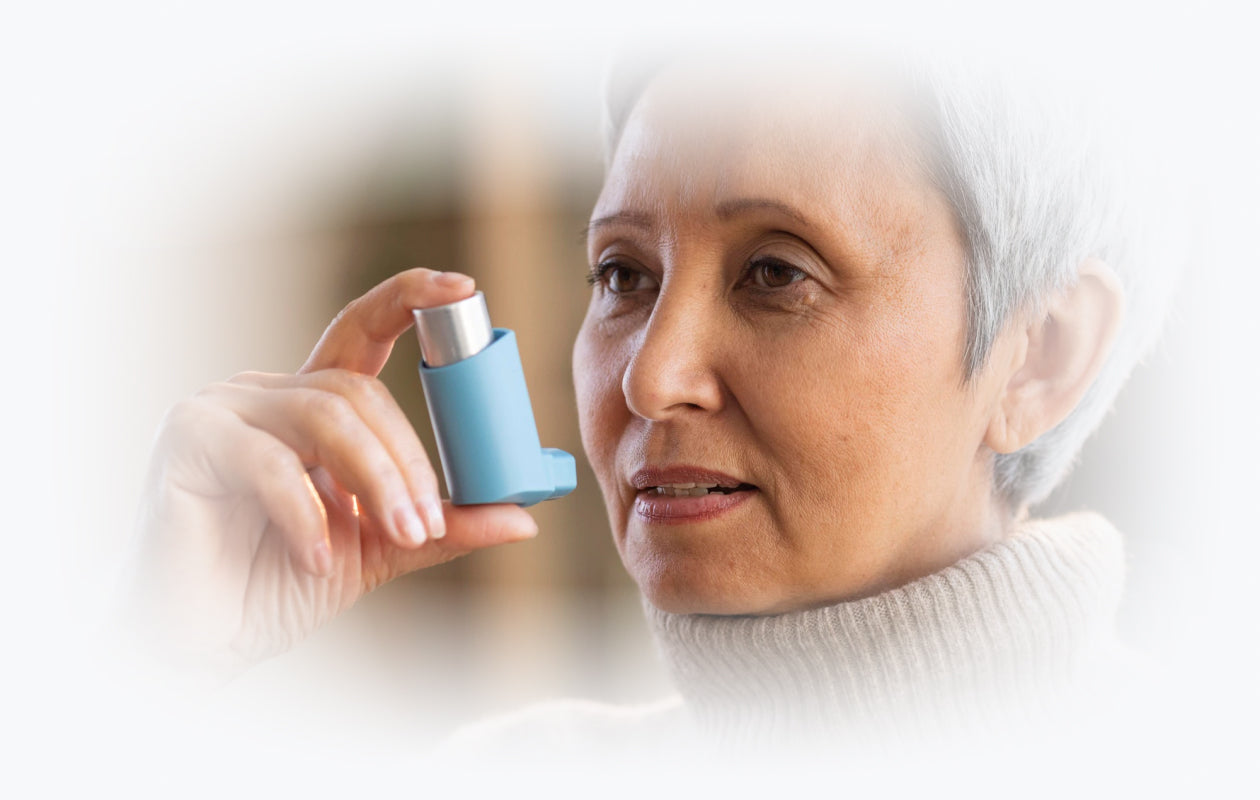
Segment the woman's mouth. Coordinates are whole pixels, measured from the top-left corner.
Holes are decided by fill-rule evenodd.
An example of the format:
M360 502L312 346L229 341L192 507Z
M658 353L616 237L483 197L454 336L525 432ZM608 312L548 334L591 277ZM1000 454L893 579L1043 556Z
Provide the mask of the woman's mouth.
M757 487L730 477L693 468L672 468L657 470L640 470L631 481L637 490L634 505L636 514L646 522L660 524L679 524L700 522L715 518L739 506L757 492Z
M682 483L652 487L649 489L659 495L678 497L702 497L710 493L728 494L743 488L752 489L750 485L744 484L734 487L724 487L717 484Z

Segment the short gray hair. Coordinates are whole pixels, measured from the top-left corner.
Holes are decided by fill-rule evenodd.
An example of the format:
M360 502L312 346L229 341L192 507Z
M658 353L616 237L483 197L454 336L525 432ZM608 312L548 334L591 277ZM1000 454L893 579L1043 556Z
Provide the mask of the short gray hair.
M1114 270L1126 293L1126 314L1111 354L1079 404L1062 422L1017 452L995 456L994 491L1015 509L1044 500L1070 470L1082 445L1101 422L1134 366L1158 336L1176 272L1171 258L1152 258L1152 249L1141 246L1123 171L1104 150L1103 136L1066 98L1047 91L1017 91L1008 80L919 60L902 70L927 156L925 167L954 209L967 247L967 337L962 366L966 380L982 369L1001 330L1020 312L1038 310L1050 297L1075 283L1080 265L1091 256L1103 260ZM604 125L606 157L610 162L629 116L644 89L669 59L660 57L615 61L605 81Z

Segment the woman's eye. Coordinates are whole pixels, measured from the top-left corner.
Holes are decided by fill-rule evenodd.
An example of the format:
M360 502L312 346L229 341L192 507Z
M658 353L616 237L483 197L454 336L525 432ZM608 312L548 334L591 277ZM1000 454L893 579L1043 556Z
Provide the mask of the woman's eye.
M760 288L780 288L805 278L807 274L798 268L777 259L765 258L754 261L749 268L749 279Z
M621 266L614 266L607 272L606 283L609 289L616 293L620 293L632 291L637 288L641 274L627 267Z
M609 291L615 294L623 294L649 288L655 285L654 279L643 271L615 262L606 262L596 266L590 283L600 284Z

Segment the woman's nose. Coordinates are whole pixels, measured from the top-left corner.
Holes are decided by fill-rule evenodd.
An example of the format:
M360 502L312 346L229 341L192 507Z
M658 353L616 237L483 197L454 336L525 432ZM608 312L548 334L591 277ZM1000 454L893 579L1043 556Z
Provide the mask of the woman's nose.
M713 320L695 305L668 299L662 295L658 300L623 376L622 386L628 409L643 419L662 421L690 411L716 411L722 407L724 392L715 360L717 331Z

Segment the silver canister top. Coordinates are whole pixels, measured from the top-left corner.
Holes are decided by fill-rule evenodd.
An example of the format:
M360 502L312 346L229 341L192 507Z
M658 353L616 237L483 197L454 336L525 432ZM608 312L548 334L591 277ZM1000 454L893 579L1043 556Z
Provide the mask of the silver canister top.
M424 309L413 309L413 315L424 362L429 367L440 367L455 363L475 355L489 345L494 337L484 293L477 291L473 296L450 304Z

